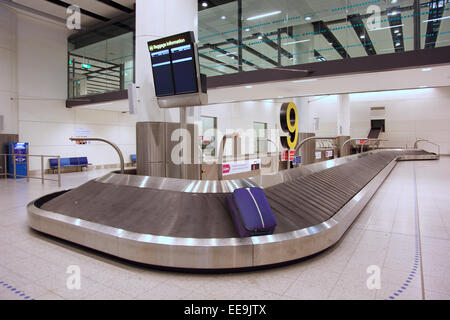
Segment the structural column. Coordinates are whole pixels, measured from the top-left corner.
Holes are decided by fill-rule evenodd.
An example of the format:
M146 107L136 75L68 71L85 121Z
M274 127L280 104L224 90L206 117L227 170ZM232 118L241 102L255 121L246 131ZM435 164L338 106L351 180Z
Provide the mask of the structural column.
M307 98L297 98L293 100L297 106L299 118L299 143L303 140L310 137L315 136L313 125L313 120L309 102ZM302 156L302 164L309 164L314 162L314 159L316 143L315 141L310 141L305 143L300 150L296 154Z
M136 84L139 88L138 93L139 100L137 114L137 174L168 177L181 177L181 166L173 162L171 158L171 152L178 141L171 141L172 133L179 128L180 116L180 108L160 109L158 105L154 87L150 56L148 48L148 41L192 30L198 39L198 0L136 0ZM201 107L190 107L185 110L184 118L189 123L197 123L200 119ZM192 142L197 142L195 126L189 125Z
M138 121L148 121L179 122L179 110L161 110L157 103L154 89L150 58L147 42L153 40L171 35L188 31L193 31L198 39L198 2L195 0L136 0L136 84L140 87L139 92L139 102L137 115ZM196 113L192 110L188 110L188 121L195 121Z
M350 98L349 94L343 94L338 97L338 104L337 127L337 137L338 151L341 147L346 140L350 138ZM350 146L348 145L344 151L340 156L348 155L350 152Z

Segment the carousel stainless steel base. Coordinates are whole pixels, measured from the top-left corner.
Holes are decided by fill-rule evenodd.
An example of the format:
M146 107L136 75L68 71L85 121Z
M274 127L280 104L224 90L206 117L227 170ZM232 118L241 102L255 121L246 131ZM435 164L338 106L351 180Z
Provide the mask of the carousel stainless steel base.
M276 264L299 259L321 251L331 246L339 240L395 166L398 160L437 159L437 155L418 150L397 150L379 150L318 163L281 172L275 175L248 179L227 181L198 181L149 177L112 173L89 182L75 189L48 195L32 202L28 206L29 226L38 231L127 260L157 266L188 269L227 269L255 267ZM264 188L278 222L278 226L274 235L245 238L238 238L225 204L225 197L237 187L259 186Z

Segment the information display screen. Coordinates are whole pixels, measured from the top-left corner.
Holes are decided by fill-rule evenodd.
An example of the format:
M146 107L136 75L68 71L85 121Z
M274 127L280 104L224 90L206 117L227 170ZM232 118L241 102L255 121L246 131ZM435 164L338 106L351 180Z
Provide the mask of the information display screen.
M168 49L166 50L158 51L151 54L153 73L156 95L161 96L174 95L175 93L171 63L170 50Z
M182 46L171 49L172 64L174 80L175 90L176 94L180 94L197 92L198 90L196 74L195 58L192 44Z
M192 32L185 33L149 42L148 44L151 58L156 96L159 97L182 94L195 93L199 91L198 84L198 78L195 51L195 38Z

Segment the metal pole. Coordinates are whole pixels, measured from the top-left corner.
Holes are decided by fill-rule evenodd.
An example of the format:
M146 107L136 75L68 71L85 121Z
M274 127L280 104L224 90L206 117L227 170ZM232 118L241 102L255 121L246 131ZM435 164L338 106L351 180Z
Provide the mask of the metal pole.
M16 156L17 155L13 154L13 163L14 163L13 167L14 169L13 168L14 173L13 171L14 176L14 180L16 180Z
M4 158L4 173L5 179L8 179L7 163L7 156L5 153Z
M44 184L44 158L42 154L41 157L41 184Z
M185 135L187 128L187 112L186 107L181 107L180 110L180 126L183 144L185 146L189 145L186 140L188 135L186 133ZM190 153L184 148L182 150L181 177L181 179L187 179L187 163L185 162L189 161L186 156Z
M238 10L238 16L237 14L238 22L237 20L238 26L237 25L238 32L238 72L242 72L243 70L243 29L243 25L242 23L243 17L242 0L238 0L237 2Z
M420 50L421 46L421 40L420 11L420 1L418 0L414 0L414 5L413 3L414 11L413 17L414 35L414 50Z
M30 169L29 161L30 157L29 159L29 154L27 154L26 157L27 165L26 163L27 174L26 172L27 182L30 182L30 178L29 167Z
M58 161L58 187L61 188L61 157L59 156L57 157Z

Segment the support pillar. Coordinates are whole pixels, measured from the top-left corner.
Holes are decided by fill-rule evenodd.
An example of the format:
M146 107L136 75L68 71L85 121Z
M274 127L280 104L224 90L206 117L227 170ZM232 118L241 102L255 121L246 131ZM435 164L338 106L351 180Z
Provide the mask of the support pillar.
M343 143L350 138L350 98L349 94L343 94L338 97L338 102L339 106L338 106L337 129L337 145L339 151ZM339 156L341 157L350 154L350 145L348 145Z

